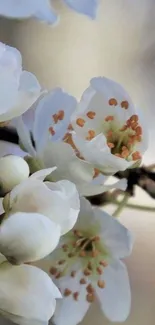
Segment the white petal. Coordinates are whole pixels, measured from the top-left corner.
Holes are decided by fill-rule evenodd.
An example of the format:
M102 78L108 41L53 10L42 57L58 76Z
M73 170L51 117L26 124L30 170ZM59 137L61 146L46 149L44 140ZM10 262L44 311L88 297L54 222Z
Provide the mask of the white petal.
M103 289L96 288L97 290L97 296L99 300L101 308L103 312L108 319L113 322L121 322L125 321L129 314L131 305L131 297L129 280L127 270L125 266L122 262L116 260L104 270L103 279L105 282L105 288Z
M85 199L81 197L80 206L80 211L78 219L76 225L76 229L87 229L88 224L90 228L97 228L97 233L103 241L103 245L107 245L106 246L108 250L111 255L117 258L122 258L131 254L133 243L133 239L132 235L128 229L124 227L121 223L104 211L97 208L93 209L90 203Z
M61 225L62 233L64 234L71 230L75 224L77 220L80 209L80 204L79 195L75 185L71 182L67 180L63 180L56 183L48 182L47 185L52 191L56 191L58 193L63 196L64 200L66 200L68 204L69 208L69 212L66 216L64 212L63 219L61 215ZM58 219L54 221L58 223Z
M51 253L56 247L59 241L60 237L60 227L56 224L46 217L40 214L32 213L23 213L19 212L10 216L2 222L0 230L0 252L7 257L10 262L13 261L13 264L18 264L35 261L43 258Z
M64 0L65 3L72 9L78 12L86 15L93 19L97 18L96 17L97 5L98 7L99 1L97 0Z
M35 156L36 153L34 148L32 142L30 135L30 133L28 129L24 123L22 118L21 116L13 120L14 123L14 127L15 126L20 140L24 148L30 155Z
M1 289L0 294L0 308L2 315L3 315L14 322L21 325L31 324L35 325L39 324L40 325L47 324L49 320L53 314L56 306L56 303L53 292L53 285L51 280L49 276L44 272L42 270L30 265L12 266L7 263L3 263L0 268L0 285Z
M38 180L29 180L24 182L17 187L13 189L10 195L10 203L12 214L19 211L26 212L36 212L42 214L46 216L56 223L60 225L61 229L61 235L68 231L71 227L76 221L79 210L72 210L70 202L66 197L62 191L54 191L50 189L50 183L48 183L48 187L43 183ZM52 188L52 182L51 185Z
M14 0L5 0L0 3L0 15L1 15L12 18L26 18L32 16L36 9L37 0L34 1L30 0L22 0L18 1Z
M70 116L76 107L76 99L63 91L61 88L57 88L46 95L41 99L36 108L33 134L36 144L37 152L46 144L47 140L51 138L54 142L55 140L62 139L64 135L67 131L67 128L70 122ZM53 117L53 115L58 113L60 110L64 111L64 116L63 120L60 120L55 124ZM48 128L53 127L55 135L51 136Z
M86 183L90 183L93 177L94 173L94 168L88 163L76 157L75 153L73 149L69 144L61 142L48 142L45 147L43 151L39 154L40 159L44 162L45 166L48 167L57 166L57 170L52 173L52 179L55 181L63 179L67 179L71 181L77 185L78 189L81 184ZM75 172L76 169L76 174Z
M73 141L83 157L89 162L93 164L96 168L103 172L104 174L109 175L115 174L118 171L123 171L133 165L133 161L129 162L122 158L116 157L115 155L111 154L111 152L107 145L107 141L104 135L100 134L93 139L94 140L88 141L84 140L81 138L75 135L73 135Z
M52 173L58 168L56 167L50 167L52 168L48 168L40 170L31 175L29 179L37 179L43 181L44 181L45 178Z
M127 181L126 179L122 179L112 184L108 185L107 186L104 182L105 177L102 175L101 174L102 178L100 176L98 180L99 183L101 178L102 179L102 183L98 184L94 183L94 182L86 184L81 184L79 187L79 191L82 197L83 196L87 196L87 197L103 193L110 190L116 188L114 189L119 189L123 191L125 191L127 186Z
M35 75L30 72L26 71L24 71L21 73L20 80L19 91L26 92L31 92L33 93L38 92L38 94L41 90L41 87Z
M38 9L35 13L34 16L38 19L42 21L44 21L48 23L49 24L54 24L58 21L58 17L56 13L53 8L52 8L49 0L38 0Z
M86 286L84 285L80 285L80 280L83 276L81 271L78 271L75 278L71 278L69 274L69 276L65 276L59 279L56 283L61 290L62 294L66 288L71 289L72 293L79 292L79 296L77 301L74 300L73 295L71 295L67 297L65 297L61 300L57 301L56 312L55 310L53 321L55 325L75 325L82 321L82 320L87 312L90 305L87 301L86 298L87 293L86 290Z

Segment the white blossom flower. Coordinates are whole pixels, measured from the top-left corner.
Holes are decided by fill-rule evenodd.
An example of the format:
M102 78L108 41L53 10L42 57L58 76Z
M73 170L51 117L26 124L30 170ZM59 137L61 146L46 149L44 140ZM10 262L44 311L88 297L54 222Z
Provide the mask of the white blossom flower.
M98 77L100 78L93 78L90 82L90 86L84 93L77 109L73 114L72 119L72 125L74 132L72 139L75 146L85 160L92 163L94 167L105 174L113 174L118 171L122 171L141 161L142 155L147 148L148 144L148 135L146 130L146 126L142 125L142 121L133 104L129 96L122 86L111 80L106 78Z
M0 186L3 192L6 193L10 191L23 180L28 178L29 174L29 167L25 160L22 158L18 156L12 155L8 155L1 158L0 159Z
M121 322L125 320L129 314L131 301L130 288L128 276L126 268L120 259L124 258L131 253L133 240L129 231L115 219L106 213L97 208L93 209L90 204L86 199L82 198L80 214L77 223L72 231L65 235L60 242L58 247L51 256L47 257L49 265L49 258L52 262L49 271L53 280L60 289L63 296L62 301L58 302L53 321L55 325L75 325L81 322L91 304L94 300L98 301L102 310L108 319L112 321Z
M45 216L41 214L35 213L27 213L19 212L9 216L9 217L2 222L0 229L0 251L7 259L10 263L15 264L19 264L29 262L33 262L41 259L48 255L55 249L58 244L60 237L61 233L61 229L59 225L51 220ZM25 203L28 205L28 202Z
M56 168L48 168L50 169L40 171L35 173L26 180L22 182L18 185L10 192L9 196L8 201L5 209L5 198L3 206L7 214L13 214L17 212L30 212L42 214L60 226L61 230L61 234L68 232L74 225L77 219L79 213L80 207L79 195L75 185L67 180L63 180L55 183L49 182L43 182L44 178L52 172Z
M0 6L0 15L3 16L10 18L16 18L21 19L30 17L34 17L40 20L45 21L50 24L54 24L57 20L58 19L57 15L55 11L51 5L50 0L4 0L6 1L1 1ZM97 5L98 7L99 0L64 0L64 3L77 12L88 16L93 19L97 18L96 17Z
M35 144L35 149L34 149L28 128L24 122L24 118L18 118L15 123L19 136L20 140L26 151L28 151L31 156L39 158L42 165L47 168L57 166L57 169L52 174L51 178L55 181L65 179L67 179L75 183L81 195L94 195L109 190L109 188L104 185L106 179L102 174L98 178L96 171L90 163L81 159L75 149L70 133L70 118L75 109L77 104L76 99L66 93L62 89L57 88L43 97L36 106L34 114L34 122L32 127L31 125L31 130ZM121 180L112 186L125 190L126 186L126 180Z
M50 278L45 272L38 268L30 265L26 265L14 266L6 262L5 262L0 265L0 288L1 286L0 295L0 314L17 324L24 325L34 325L38 324L43 325L48 325L48 322L55 310L56 304L56 299L61 298L61 294Z
M36 77L31 73L27 71L22 70L22 60L20 52L16 49L12 47L6 45L0 42L0 122L7 121L13 118L21 115L27 110L28 110L40 95L41 89ZM0 7L2 5L2 1L1 3Z

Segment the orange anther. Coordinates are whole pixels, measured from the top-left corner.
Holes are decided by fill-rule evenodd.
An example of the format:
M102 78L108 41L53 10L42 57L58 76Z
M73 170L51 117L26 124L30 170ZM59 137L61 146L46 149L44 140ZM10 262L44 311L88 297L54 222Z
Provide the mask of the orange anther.
M93 294L89 294L91 293L87 294L86 299L89 303L91 303L95 301L95 295Z
M52 136L55 135L55 129L54 131L53 127L49 127L49 131Z
M80 280L80 284L86 284L87 282L85 278L81 278Z
M124 131L128 129L128 127L129 126L125 125L120 129L120 131Z
M64 116L65 114L63 110L60 110L57 115L59 120L63 120L64 118Z
M98 280L97 285L98 283L98 287L102 289L105 288L105 282L100 280Z
M134 122L138 122L138 115L132 115L130 118L131 122L134 121Z
M109 121L113 121L114 120L114 116L110 116L110 115L106 117L105 116L105 121L108 122Z
M129 150L127 149L125 150L123 150L121 154L122 159L123 158L127 158L129 155Z
M86 114L88 118L93 119L95 119L93 118L97 115L96 114L94 111L88 111L90 112L86 112L88 113Z
M121 107L125 109L128 109L129 105L128 101L122 101L121 103Z
M56 125L59 119L57 114L55 114L52 116L53 118Z
M79 292L74 292L73 295L74 300L77 301L78 301Z
M111 106L115 105L113 106L117 106L117 104L118 104L116 99L115 98L111 98L110 100L109 98L109 105Z
M109 264L105 261L103 260L99 262L99 264L105 267L109 266L107 265Z
M81 250L79 254L80 257L85 257L86 256L86 252L83 250Z
M81 127L83 127L85 123L85 120L81 118L79 118L76 120L76 124Z
M103 269L102 271L101 267L97 267L96 270L99 275L102 275L103 273Z
M51 267L49 271L51 273L49 274L56 275L57 271L57 268L55 267Z
M89 269L85 269L83 273L84 273L85 276L90 276L91 275L91 271Z
M88 136L85 138L88 140L92 140L95 136L96 135L94 130L89 130L88 132Z
M69 131L73 130L73 128L72 124L69 124L68 126L68 130L71 130Z
M141 159L141 155L140 152L137 151L132 154L132 159L135 161Z
M87 284L89 285L86 287L87 292L90 293L94 293L95 291L92 285L91 284Z
M107 144L110 149L114 148L116 146L112 143L108 142Z
M72 291L70 289L66 288L64 291L64 296L67 297L71 295Z

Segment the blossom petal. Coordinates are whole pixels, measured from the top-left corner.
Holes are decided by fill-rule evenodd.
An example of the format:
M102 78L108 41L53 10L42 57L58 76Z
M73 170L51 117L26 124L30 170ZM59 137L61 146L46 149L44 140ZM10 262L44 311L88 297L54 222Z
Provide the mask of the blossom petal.
M74 134L73 135L73 140L80 153L86 160L87 161L93 164L94 164L94 166L105 174L110 175L114 174L118 171L123 171L132 166L133 165L133 161L129 162L122 158L120 158L112 154L110 150L107 145L107 141L104 135L100 134L90 141L83 140L83 139Z
M16 323L22 325L30 324L35 325L37 324L42 325L48 324L49 319L51 318L54 312L56 305L53 289L53 285L51 280L49 276L42 270L30 265L13 266L6 262L0 266L0 285L1 289L0 293L0 297L1 305L0 303L1 314Z
M81 196L87 196L87 197L103 193L112 189L119 189L123 191L125 191L127 186L127 180L125 178L118 181L112 184L108 185L107 186L104 182L104 178L105 178L102 174L103 178L102 183L98 184L94 183L94 182L86 184L81 184L80 188L79 189Z
M20 141L24 148L30 155L35 156L36 154L36 152L33 146L32 141L29 130L28 129L24 123L22 117L23 116L17 117L19 118L14 119L13 123L16 128Z
M87 228L89 223L89 227L97 227L98 234L106 247L111 255L117 258L123 258L131 254L132 249L133 245L133 239L132 235L128 229L123 226L120 222L101 209L95 208L93 210L91 205L86 199L82 198L80 203L81 205L79 216L76 225L76 229L82 230Z
M52 168L48 168L40 170L36 172L29 177L30 180L34 179L38 179L39 180L44 181L47 176L54 172L57 168L58 167L50 167Z
M56 88L56 89L44 96L39 102L36 108L34 126L33 134L36 146L38 152L46 143L48 139L54 140L62 139L66 132L67 132L67 128L70 122L70 116L76 107L76 99L63 91L61 88ZM62 112L62 116L59 120L55 122L54 116L60 112ZM53 135L51 135L50 129L51 127L53 131Z
M105 315L110 321L115 322L121 322L125 321L129 314L131 305L131 297L129 280L127 270L125 266L121 261L117 260L114 260L106 269L105 267L104 273L102 277L105 282L105 287L106 288L102 289L96 287L97 295L102 310Z
M72 229L75 224L77 220L80 209L80 204L79 195L75 185L71 182L67 180L63 180L55 183L49 182L46 183L49 188L53 191L54 191L60 195L62 195L67 202L69 206L69 212L66 216L64 212L60 217L61 227L63 234L67 233L68 231ZM58 216L57 218L55 221L55 222L59 222Z
M21 0L17 2L16 0L5 0L7 1L2 1L0 4L0 15L1 15L12 18L26 18L32 16L36 9L37 0L34 1L30 0L24 1L26 0Z
M61 290L62 293L64 293L64 290L67 289L71 290L72 294L67 297L65 297L61 300L57 301L56 312L55 310L53 321L55 325L75 325L82 321L89 308L90 304L87 302L86 297L87 294L85 285L80 285L80 280L82 277L82 273L81 271L77 271L75 279L69 276L65 276L57 280L56 283ZM76 292L77 292L79 293L78 300L74 300L73 294Z
M2 222L0 230L0 251L10 262L13 261L13 264L18 264L35 261L43 258L51 253L55 249L58 244L60 237L60 229L59 225L53 222L48 218L40 214L34 213L23 213L19 212L10 216Z
M84 183L90 183L92 180L94 173L94 169L91 164L88 163L76 157L75 153L73 149L69 144L61 142L48 142L43 151L39 153L39 158L44 162L45 166L46 167L57 166L57 168L52 174L52 179L55 181L63 179L67 179L71 181L76 184L78 189L80 189L80 186ZM76 174L75 172L76 169Z
M34 15L35 17L36 18L42 21L44 21L48 23L49 24L54 24L58 21L58 17L56 13L50 3L49 0L38 0L38 8Z
M97 9L99 2L98 0L64 0L65 3L72 9L79 13L85 14L86 15L93 19L97 18L96 17Z

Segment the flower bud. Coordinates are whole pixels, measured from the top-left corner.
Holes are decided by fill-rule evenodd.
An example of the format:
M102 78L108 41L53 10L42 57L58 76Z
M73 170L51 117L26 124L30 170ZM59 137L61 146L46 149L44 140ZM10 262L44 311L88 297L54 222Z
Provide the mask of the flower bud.
M2 192L2 194L4 194L11 191L14 187L24 180L28 178L29 174L29 167L25 160L22 158L18 156L13 155L10 155L0 158L0 185Z

